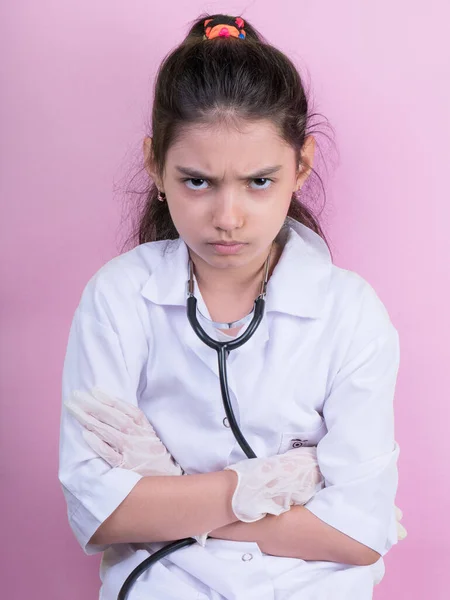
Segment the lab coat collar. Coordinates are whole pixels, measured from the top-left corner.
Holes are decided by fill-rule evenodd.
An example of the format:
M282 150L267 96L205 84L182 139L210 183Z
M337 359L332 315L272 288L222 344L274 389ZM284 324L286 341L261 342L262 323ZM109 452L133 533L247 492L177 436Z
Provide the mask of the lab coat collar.
M285 247L268 283L266 301L266 312L279 312L301 317L319 318L323 308L330 279L332 264L331 257L326 244L317 234L305 226L288 217L280 235L286 235ZM180 239L176 240L157 242L156 261L152 262L152 272L142 289L141 294L153 303L162 305L185 306L188 274L188 256L187 245ZM196 285L196 294L200 309L205 316L210 316Z
M286 313L294 316L310 318L319 318L324 307L331 275L332 265L331 256L326 243L320 236L304 225L289 217L280 235L286 235L286 242L281 256L268 282L266 301L266 312L277 312Z
M151 258L151 274L141 290L141 294L155 304L164 305L172 305L177 306L186 305L187 293L188 269L188 261L189 257L186 244L180 239L155 242L151 242L147 245L151 247L155 244L155 253Z

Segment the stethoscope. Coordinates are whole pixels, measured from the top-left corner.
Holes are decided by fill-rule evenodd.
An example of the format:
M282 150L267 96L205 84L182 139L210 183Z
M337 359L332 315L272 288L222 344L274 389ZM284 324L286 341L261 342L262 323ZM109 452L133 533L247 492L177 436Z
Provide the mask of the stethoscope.
M254 303L254 307L247 317L231 323L218 323L210 321L215 327L235 327L247 321L249 316L253 314L249 325L241 335L229 341L218 341L207 334L199 323L197 315L197 300L194 294L194 270L192 261L189 257L189 279L187 283L187 316L191 326L201 341L217 352L221 393L225 411L232 433L245 454L249 458L256 458L256 455L244 437L237 423L232 407L230 399L227 376L227 359L230 352L238 348L247 342L255 332L263 318L271 252L270 251L264 265L264 274L260 292ZM171 543L154 553L137 566L126 579L119 593L117 600L126 600L131 589L138 578L142 574L154 564L169 554L196 543L195 538L185 538Z

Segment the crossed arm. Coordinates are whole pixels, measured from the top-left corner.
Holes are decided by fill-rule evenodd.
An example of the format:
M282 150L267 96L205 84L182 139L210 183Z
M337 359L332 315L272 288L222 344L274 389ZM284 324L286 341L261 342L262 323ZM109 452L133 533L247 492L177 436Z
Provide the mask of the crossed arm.
M324 403L323 411L329 433L321 440L320 469L328 485L303 506L297 505L279 516L270 515L250 524L238 521L231 510L231 496L235 484L233 471L181 476L138 476L120 468L107 469L88 449L74 423L63 412L59 476L67 497L70 524L84 549L88 540L94 545L128 542L169 541L209 531L209 536L239 541L256 541L264 553L310 560L326 560L358 565L373 564L384 551L394 543L392 527L388 525L397 486L396 462L398 455L393 433L393 398L399 357L398 336L379 301L370 290L364 296L351 343ZM122 396L130 405L135 402L136 382L130 380L118 334L114 331L94 289L88 290L71 328L63 379L63 397L68 398L74 389L89 390L95 384Z
M305 560L321 560L356 565L372 565L381 557L379 553L337 530L318 518L304 506L293 506L289 511L278 516L267 515L264 519L253 523L243 523L239 521L218 529L210 533L210 537L240 541L256 541L264 553L279 556L297 558Z
M294 506L288 511L278 516L269 515L253 523L245 523L238 521L231 508L231 501L236 484L236 474L231 470L205 474L178 476L157 476L143 477L119 506L99 528L90 540L92 544L133 543L155 541L170 541L192 536L202 531L211 530L210 537L239 541L256 541L263 552L277 556L292 557L308 560L322 560L357 565L371 565L381 557L378 553L322 521L303 506Z
M309 448L300 448L284 455L242 462L218 472L180 476L181 472L142 411L97 389L90 394L76 393L65 405L83 427L83 436L94 451L119 472L129 469L141 475L128 494L96 530L89 543L102 546L118 543L141 543L176 540L208 532L210 537L240 541L256 541L264 553L280 556L300 558L306 560L323 560L358 565L367 565L376 562L380 556L377 552L326 523L302 506L322 483L315 455ZM283 493L291 485L295 485L296 493L285 498ZM275 498L288 504L279 506ZM250 495L244 482L249 485Z

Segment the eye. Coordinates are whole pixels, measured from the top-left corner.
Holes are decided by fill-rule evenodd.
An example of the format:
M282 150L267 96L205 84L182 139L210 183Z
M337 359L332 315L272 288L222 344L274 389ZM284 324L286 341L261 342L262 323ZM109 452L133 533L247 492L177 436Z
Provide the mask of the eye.
M185 183L190 182L194 183L192 187L188 185L188 189L195 190L197 190L208 189L204 187L200 187L202 183L206 183L206 180L202 179L194 178L189 178L181 180Z
M263 190L268 189L273 182L273 180L272 179L264 178L257 178L252 180L252 182L258 182L258 186L257 184L255 188L252 189L259 189ZM267 184L269 185L264 185Z

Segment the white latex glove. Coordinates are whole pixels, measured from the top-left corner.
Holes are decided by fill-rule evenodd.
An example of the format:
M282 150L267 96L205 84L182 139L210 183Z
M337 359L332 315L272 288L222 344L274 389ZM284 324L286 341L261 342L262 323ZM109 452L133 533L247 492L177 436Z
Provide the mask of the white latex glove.
M398 541L400 541L404 539L407 535L407 531L404 527L400 522L403 516L401 509L396 506L395 505L395 509L397 521L397 529Z
M84 428L82 433L85 440L96 453L113 467L118 467L135 471L144 476L157 475L182 475L182 469L177 465L164 445L158 437L143 412L138 408L128 403L108 395L98 388L93 388L90 393L75 391L69 399L64 403L67 409L79 422Z
M90 394L83 392L75 392L65 403L66 408L83 426L83 436L90 447L111 466L125 468L135 471L142 475L182 475L182 470L175 462L157 435L143 412L133 405L106 394L98 388L93 388ZM319 479L315 448L302 447L271 458L275 461L281 457L295 452L304 455L303 461L308 465L305 476L312 475L313 479ZM246 459L236 464L226 468L238 471L237 465L249 464L241 469L248 474L256 465L255 461L263 461L271 459ZM305 489L292 494L293 504L304 504L315 492L305 499ZM399 540L406 538L406 529L398 522L397 526ZM194 537L204 547L209 532ZM276 503L280 500L274 500L277 514L286 511ZM402 511L396 507L397 521L402 518ZM256 472L250 479L255 484L258 476ZM250 501L254 503L260 491L256 489L257 493ZM316 471L311 461L311 456L314 457ZM258 483L265 485L266 478ZM320 482L318 489L324 487ZM238 488L234 494L237 498ZM262 468L260 462L257 468Z
M324 480L317 463L317 447L301 447L290 450L285 453L267 458L256 458L246 459L224 469L236 471L238 478L238 482L232 500L232 509L238 520L249 523L264 518L267 514L278 515L289 510L292 504L303 505L314 496L316 492L324 487Z
M86 442L96 453L113 467L118 467L134 471L144 476L167 475L175 476L184 474L182 470L172 457L158 437L143 412L138 408L117 398L108 395L98 388L93 388L90 393L75 391L69 399L64 403L67 409L84 428L82 434ZM205 545L208 533L197 536L193 536L201 546Z
M324 479L320 471L317 461L317 447L299 447L280 455L276 455L269 458L246 459L225 468L236 471L238 478L238 483L233 496L232 503L233 512L240 521L247 522L254 522L269 514L278 515L289 510L292 505L303 505L321 489L325 486ZM395 505L395 512L397 520L397 534L399 542L407 536L407 531L400 522L403 516L402 510Z

